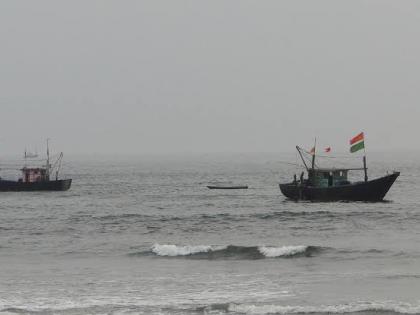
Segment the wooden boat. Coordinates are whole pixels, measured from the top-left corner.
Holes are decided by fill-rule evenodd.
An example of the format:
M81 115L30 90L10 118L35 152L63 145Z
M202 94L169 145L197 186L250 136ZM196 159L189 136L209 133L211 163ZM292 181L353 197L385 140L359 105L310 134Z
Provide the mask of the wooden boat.
M303 173L302 174L300 180L294 179L292 183L279 184L280 190L287 198L295 200L326 201L367 201L371 202L382 201L393 184L400 174L399 172L394 172L385 176L372 180L368 180L366 162L366 156L363 156L363 168L315 168L315 152L312 156L312 166L308 167L303 156L303 150L297 146L296 148L300 155L307 171L308 176L305 180ZM364 181L356 182L352 182L348 181L348 171L364 170L365 176Z
M25 152L25 166L20 170L23 176L16 181L0 179L0 192L11 191L65 191L71 188L72 179L59 179L59 173L63 156L63 153L60 153L56 161L52 164L50 164L50 159L48 141L47 142L47 158L45 166L41 167L30 167L26 166L26 159L29 158L36 157L30 155ZM51 175L55 169L55 178L51 180Z
M33 182L14 181L8 180L0 180L0 192L13 191L65 191L71 188L72 179L52 180L48 180L40 180Z
M215 186L207 186L207 188L212 189L224 189L231 190L244 189L248 189L248 186L244 185L236 186L228 186L219 185Z

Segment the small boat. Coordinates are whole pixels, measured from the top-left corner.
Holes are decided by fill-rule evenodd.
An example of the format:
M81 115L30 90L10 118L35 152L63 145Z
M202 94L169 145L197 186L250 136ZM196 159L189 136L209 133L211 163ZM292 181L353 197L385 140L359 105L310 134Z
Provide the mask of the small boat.
M281 184L279 184L280 189L284 196L290 199L296 200L323 201L360 201L375 202L382 201L393 184L400 174L400 172L394 172L385 176L376 179L370 180L368 178L366 162L366 153L363 157L363 168L317 168L315 164L315 151L313 148L310 153L305 151L296 145L299 154L307 171L307 179L304 178L304 173L303 171L298 181L295 174L293 182ZM364 181L352 182L348 181L348 171L359 171L364 170ZM304 153L312 155L312 166L309 168L303 156ZM364 148L364 142L363 146L358 146Z
M50 159L48 141L47 142L47 157L45 166L39 167L28 167L26 159L36 157L27 154L25 149L25 166L19 170L23 176L16 181L11 180L7 180L0 178L0 192L11 191L65 191L71 188L72 179L59 179L59 174L63 157L63 153L61 152L56 160L53 164L50 163ZM55 172L55 178L51 180L51 175Z
M244 189L248 189L248 186L244 185L234 186L216 185L211 185L206 187L209 189L218 189L235 190Z

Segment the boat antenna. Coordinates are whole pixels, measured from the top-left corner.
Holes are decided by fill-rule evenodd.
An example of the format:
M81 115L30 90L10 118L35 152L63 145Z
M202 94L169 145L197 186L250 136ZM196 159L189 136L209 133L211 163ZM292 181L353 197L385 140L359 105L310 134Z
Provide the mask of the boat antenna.
M315 141L313 149L313 154L311 151L312 155L312 169L316 168L315 167L315 162L316 150L316 146L317 140L315 136Z
M296 146L296 148L300 156L305 167L308 172L309 170L309 169L302 154L301 149L299 146Z

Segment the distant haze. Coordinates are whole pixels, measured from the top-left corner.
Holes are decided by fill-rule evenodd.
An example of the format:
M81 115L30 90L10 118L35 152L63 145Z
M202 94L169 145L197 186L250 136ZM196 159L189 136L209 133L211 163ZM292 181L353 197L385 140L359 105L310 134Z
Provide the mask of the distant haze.
M102 0L36 1L2 0L0 4L0 104L1 114L0 154L22 152L25 146L43 150L44 140L49 137L56 148L70 154L151 154L213 152L292 152L296 144L309 148L317 135L321 146L330 146L335 150L348 150L348 140L362 130L366 132L367 146L370 151L416 150L419 146L420 123L420 1L216 1L157 1L106 1Z

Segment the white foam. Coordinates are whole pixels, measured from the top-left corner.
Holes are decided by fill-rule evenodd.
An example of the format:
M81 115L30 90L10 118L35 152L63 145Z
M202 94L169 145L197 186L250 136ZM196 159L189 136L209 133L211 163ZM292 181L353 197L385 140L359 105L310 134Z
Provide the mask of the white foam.
M416 314L420 313L420 305L414 305L407 303L389 301L384 302L365 302L335 305L308 306L264 305L230 304L228 308L229 312L233 312L253 315L274 314L293 314L300 313L304 314L315 313L324 313L341 314L366 311L379 311L394 312L402 314Z
M214 250L212 246L208 245L194 245L192 246L188 245L184 246L172 245L166 245L154 244L151 249L151 251L157 255L162 256L172 256L170 257L179 256L184 256L191 255L199 253L205 253Z
M261 246L257 248L260 252L260 253L269 258L285 256L290 256L305 252L306 251L308 247L303 245L300 245L296 246L291 246L273 247Z

